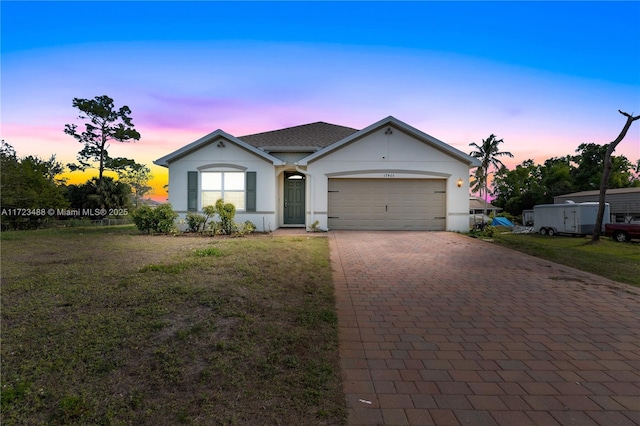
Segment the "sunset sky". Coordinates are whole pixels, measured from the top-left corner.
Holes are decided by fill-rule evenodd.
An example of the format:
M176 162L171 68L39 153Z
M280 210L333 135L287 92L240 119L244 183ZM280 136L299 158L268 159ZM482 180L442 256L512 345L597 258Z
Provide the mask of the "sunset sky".
M516 155L505 164L512 167L530 158L540 163L548 158L573 154L580 143L608 143L617 136L625 121L618 109L638 115L640 104L640 2L233 2L79 2L1 1L1 138L15 147L18 156L35 155L47 158L54 152L62 163L73 162L82 145L62 132L66 123L80 124L71 99L109 95L117 106L128 105L141 140L134 144L112 143L109 153L149 165L154 175L155 199L165 200L161 187L167 182L167 171L151 162L219 128L238 136L318 121L362 128L391 115L463 151L470 152L469 142L479 142L493 133L505 140L501 148ZM634 162L640 158L640 126L636 123L615 152ZM71 183L79 183L98 173L94 170L87 173L67 173Z

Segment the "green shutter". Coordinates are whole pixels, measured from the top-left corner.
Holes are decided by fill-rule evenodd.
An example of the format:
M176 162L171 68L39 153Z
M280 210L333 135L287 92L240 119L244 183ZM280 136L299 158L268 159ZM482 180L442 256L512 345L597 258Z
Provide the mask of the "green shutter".
M194 171L188 171L188 202L187 211L198 211L198 172Z
M246 211L251 212L256 212L256 172L246 172Z

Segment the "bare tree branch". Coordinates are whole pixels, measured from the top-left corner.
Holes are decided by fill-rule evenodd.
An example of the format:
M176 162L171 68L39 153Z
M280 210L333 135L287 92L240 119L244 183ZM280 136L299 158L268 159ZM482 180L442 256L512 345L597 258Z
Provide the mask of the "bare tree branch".
M599 202L599 207L593 234L593 242L599 241L602 227L605 207L606 190L607 190L609 178L612 167L611 160L611 156L616 147L625 137L632 123L636 120L640 119L640 115L635 117L618 109L619 113L627 117L626 123L617 138L608 145L605 155L604 162L604 169L600 185Z
M619 112L620 113L625 116L632 119L632 121L634 121L640 118L640 115L635 117L632 117L632 113L631 115L627 113L620 110L618 110Z

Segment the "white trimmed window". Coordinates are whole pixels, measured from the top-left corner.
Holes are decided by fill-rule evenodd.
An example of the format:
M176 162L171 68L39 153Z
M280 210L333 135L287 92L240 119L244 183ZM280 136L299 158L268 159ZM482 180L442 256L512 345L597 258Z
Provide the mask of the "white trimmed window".
M202 203L202 207L215 204L218 199L222 198L224 202L233 204L237 210L245 210L245 172L201 172Z

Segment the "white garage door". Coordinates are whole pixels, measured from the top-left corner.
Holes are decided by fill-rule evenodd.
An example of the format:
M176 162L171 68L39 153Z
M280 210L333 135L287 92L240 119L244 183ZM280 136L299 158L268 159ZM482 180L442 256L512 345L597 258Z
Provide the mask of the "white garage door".
M445 211L446 181L430 179L329 179L328 208L328 225L330 229L360 230L445 230Z

